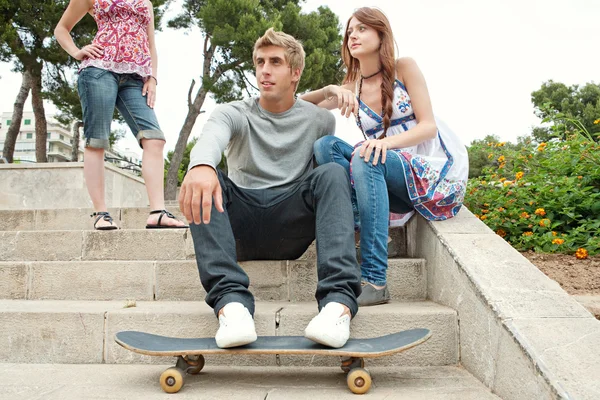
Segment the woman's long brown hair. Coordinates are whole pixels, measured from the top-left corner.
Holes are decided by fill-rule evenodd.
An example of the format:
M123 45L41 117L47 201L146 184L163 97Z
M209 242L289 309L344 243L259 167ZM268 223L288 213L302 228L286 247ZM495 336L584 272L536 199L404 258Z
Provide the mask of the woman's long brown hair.
M344 80L344 84L354 82L360 78L360 65L358 60L351 56L348 46L348 28L350 21L353 17L377 31L381 42L379 57L382 70L382 79L381 88L384 131L380 138L384 138L390 125L390 121L392 114L394 81L395 79L395 63L394 42L392 30L389 21L383 12L378 9L369 7L364 7L356 10L348 20L346 26L343 42L342 51L342 58L347 70Z

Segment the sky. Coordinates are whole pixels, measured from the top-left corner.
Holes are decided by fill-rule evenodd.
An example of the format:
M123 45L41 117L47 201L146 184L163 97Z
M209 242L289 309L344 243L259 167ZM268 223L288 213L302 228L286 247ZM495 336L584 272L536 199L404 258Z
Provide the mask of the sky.
M502 140L515 141L517 137L529 133L532 127L541 124L534 114L530 93L540 88L543 82L553 80L569 85L600 81L600 55L597 44L600 0L429 0L405 1L307 0L302 5L305 12L315 11L319 6L327 6L340 18L341 30L356 7L375 6L383 10L389 18L398 47L397 57L411 57L416 60L426 79L435 114L449 125L466 144L494 133ZM173 149L187 113L187 95L192 79L196 79L196 90L202 69L202 36L198 28L187 32L165 28L155 36L159 60L156 114L167 139L165 152ZM19 75L11 72L11 64L0 63L0 112L11 111L22 80ZM190 137L197 135L215 106L212 98L207 98ZM127 137L118 143L120 148L139 148L127 128ZM182 0L176 0L165 17L176 15ZM46 102L47 115L55 112L55 108ZM25 109L31 110L30 98Z

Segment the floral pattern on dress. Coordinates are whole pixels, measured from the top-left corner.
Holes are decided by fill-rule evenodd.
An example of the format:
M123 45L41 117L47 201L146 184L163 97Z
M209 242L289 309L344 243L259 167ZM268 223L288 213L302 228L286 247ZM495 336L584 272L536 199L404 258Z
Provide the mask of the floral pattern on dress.
M102 59L87 59L82 62L80 69L90 66L97 67L121 74L126 73L135 73L143 77L152 76L152 65L147 32L148 25L151 21L150 13L144 0L94 0L94 18L98 26L98 31L92 43L102 46L104 50Z
M402 149L392 149L399 155L403 165L405 178L410 199L415 210L428 220L443 220L453 217L461 208L466 189L468 170L468 156L465 149L461 148L460 140L452 132L438 130L436 138L422 144ZM409 94L402 82L396 79L394 85L394 107L387 136L402 134L417 124ZM359 111L365 132L372 139L379 137L383 132L382 118L361 101ZM456 160L442 137L446 137L454 151L460 155Z

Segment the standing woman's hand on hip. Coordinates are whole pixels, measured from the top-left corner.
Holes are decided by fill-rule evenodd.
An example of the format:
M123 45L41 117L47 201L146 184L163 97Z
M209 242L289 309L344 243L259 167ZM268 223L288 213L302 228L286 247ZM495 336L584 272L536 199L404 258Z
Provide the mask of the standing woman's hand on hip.
M98 59L103 57L103 47L97 44L90 44L83 47L74 54L74 58L80 61L86 59Z

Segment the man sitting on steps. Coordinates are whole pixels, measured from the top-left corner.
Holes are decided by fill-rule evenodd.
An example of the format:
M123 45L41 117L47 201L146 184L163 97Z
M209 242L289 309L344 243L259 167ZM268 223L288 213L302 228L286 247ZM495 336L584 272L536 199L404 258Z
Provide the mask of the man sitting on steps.
M294 97L304 66L305 55L301 44L291 36L271 28L255 43L253 55L260 97L218 106L211 115L192 151L189 170L183 182L179 199L180 207L190 224L201 282L207 293L206 301L215 311L220 323L215 339L221 349L252 343L257 337L254 324L254 298L249 289L249 277L235 260L278 260L297 259L317 237L318 282L316 296L320 312L305 329L305 337L330 347L342 347L349 338L350 319L358 312L357 298L361 292L360 271L355 255L351 189L346 171L339 165L332 163L312 169L313 143L321 137L334 132L335 119L329 111ZM225 148L227 152L229 177L216 169Z

